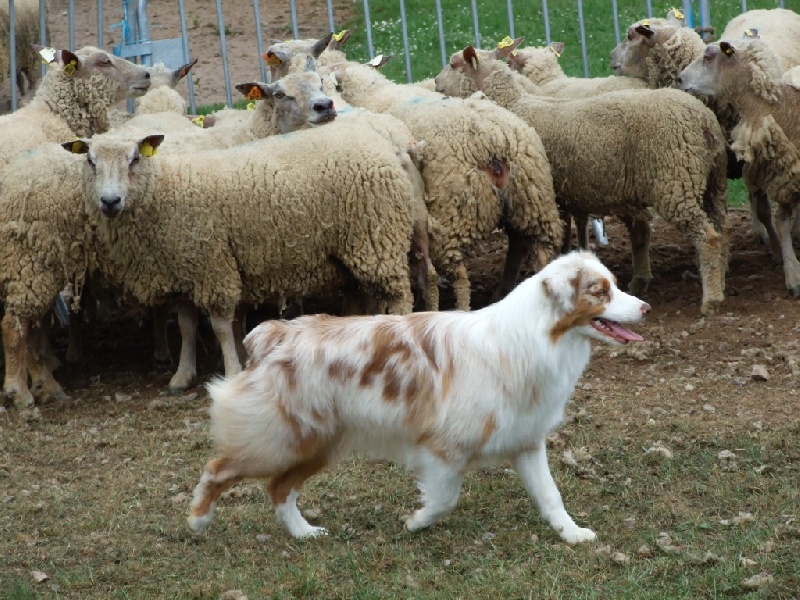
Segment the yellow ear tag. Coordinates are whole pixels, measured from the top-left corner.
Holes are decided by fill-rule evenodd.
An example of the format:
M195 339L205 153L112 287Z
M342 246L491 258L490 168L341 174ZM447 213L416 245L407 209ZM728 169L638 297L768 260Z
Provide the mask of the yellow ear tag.
M39 53L42 58L43 63L47 64L52 63L55 59L56 54L56 50L49 47L45 47L40 50Z
M248 92L247 99L252 101L257 100L263 98L262 90L257 86L253 86Z
M558 58L560 58L561 54L554 46L549 46L549 48L554 55Z
M82 150L84 146L84 142L76 139L72 144L71 151L72 153L77 154Z
M199 115L199 116L192 118L191 121L192 123L201 128L204 128L205 115Z
M507 36L501 40L498 44L497 47L498 49L502 49L513 45L514 41L510 36Z
M248 111L249 110L255 110L256 108L256 103L254 102L249 102L246 107Z
M649 27L650 26L650 22L649 19L646 19L641 22L641 25L645 27Z
M63 69L66 74L71 77L74 73L76 70L76 61L73 59L70 63L66 64Z
M384 55L380 54L374 57L368 64L372 66L377 68L380 67L384 57L382 56Z
M347 31L348 30L342 30L342 31L338 33L333 35L332 38L334 41L339 42L343 39Z
M744 34L748 37L755 37L755 32L751 29L746 29L744 32Z
M732 48L730 47L729 47L724 50L724 53L729 56L733 54L734 52Z
M141 155L149 158L155 156L157 153L157 149L152 146L147 140L141 144L139 149Z
M677 8L672 8L671 10L676 18L682 21L685 17L683 11Z
M264 58L267 65L274 66L281 65L282 61L276 54L272 53L267 53Z

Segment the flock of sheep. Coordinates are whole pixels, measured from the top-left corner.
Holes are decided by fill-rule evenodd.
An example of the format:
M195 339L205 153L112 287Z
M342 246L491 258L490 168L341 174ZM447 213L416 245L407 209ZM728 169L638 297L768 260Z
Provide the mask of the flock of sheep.
M526 256L537 270L569 246L571 217L577 222L579 244L585 247L588 216L616 215L628 226L633 250L633 293L644 293L652 277L649 258L651 210L693 240L702 282L702 314L715 314L723 300L728 259L727 177L742 176L775 258L783 262L789 291L800 294L800 266L791 247L795 210L800 194L800 116L797 83L800 66L800 15L779 9L748 12L732 21L717 44L706 45L678 12L634 23L611 57L617 76L589 79L567 77L557 63L561 47L521 48L519 40L504 40L491 52L465 47L434 80L401 86L380 74L380 58L365 66L348 60L341 49L348 34L273 44L264 55L273 81L237 84L254 110L224 110L204 119L191 119L175 86L193 65L176 70L138 66L91 46L73 52L40 48L40 56L51 64L30 103L0 121L0 291L4 308L5 392L20 409L64 393L52 374L56 361L46 328L55 301L66 289L75 311L109 294L154 308L156 358L169 358L164 331L168 309L177 310L182 342L178 367L169 384L172 391L187 389L196 377L196 333L200 313L206 313L222 348L226 376L239 372L246 357L242 345L246 307L268 303L283 308L313 295L343 295L343 313L412 311L415 288L425 309L438 310L440 278L452 283L458 309L470 309L470 280L465 260L474 244L501 227L508 235L508 251L496 299L513 289ZM80 321L71 319L69 360L80 356ZM114 104L138 96L134 117L113 109ZM779 205L775 231L769 200Z

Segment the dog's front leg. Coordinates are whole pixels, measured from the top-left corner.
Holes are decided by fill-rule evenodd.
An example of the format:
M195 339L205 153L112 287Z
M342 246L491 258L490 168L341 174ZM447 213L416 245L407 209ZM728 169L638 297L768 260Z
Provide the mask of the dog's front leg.
M545 443L543 439L536 450L518 455L515 459L515 467L526 488L538 505L542 516L556 531L564 541L571 544L594 540L597 536L591 529L578 527L565 509L561 495L551 474L547 460Z

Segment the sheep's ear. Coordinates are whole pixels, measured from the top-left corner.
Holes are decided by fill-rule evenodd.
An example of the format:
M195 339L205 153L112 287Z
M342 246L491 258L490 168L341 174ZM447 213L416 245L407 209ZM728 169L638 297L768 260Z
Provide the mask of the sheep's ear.
M89 147L89 140L86 138L75 138L77 139L68 142L62 143L61 146L66 150L74 154L87 154Z
M306 59L305 72L317 72L316 62L313 56L307 54Z
M243 94L247 99L252 101L264 99L271 96L273 91L268 84L257 82L249 82L235 85L235 88Z
M635 31L649 40L653 36L655 32L650 26L649 21L645 20L639 25L635 26Z
M352 34L352 30L343 30L337 34L331 34L331 40L328 46L331 50L339 50L347 41Z
M184 65L178 69L173 72L173 78L176 83L186 76L190 71L193 66L198 62L197 58L190 63Z
M683 11L676 8L672 8L667 15L667 19L668 23L672 24L678 27L685 27L685 15Z
M149 158L157 154L157 149L164 139L164 135L160 134L152 135L143 138L138 145L139 151L141 155Z
M390 61L393 55L388 55L378 54L371 60L367 64L371 66L377 70L379 70L386 64Z
M81 63L79 57L69 50L65 49L58 51L57 58L63 65L63 69L66 74L70 76L74 75L74 73L80 69Z
M565 43L561 42L551 42L548 47L558 59L562 55L565 47Z
M262 54L262 58L266 63L269 67L277 66L281 65L284 61L286 57L281 57L278 53L272 50L268 50L268 51Z
M510 55L514 54L518 46L524 41L524 37L517 38L513 40L508 36L499 42L497 47L493 52L494 57L499 60L505 60Z
M759 34L759 30L756 28L747 28L743 33L744 40L745 39L757 39L760 37Z
M43 63L49 64L57 60L58 51L53 48L48 47L37 44L31 44L31 45L35 52L41 56Z
M722 41L719 45L722 53L729 57L732 57L736 51L734 47L728 42Z
M311 54L314 58L318 58L327 47L335 35L332 32L315 42L311 49Z
M473 70L477 70L479 61L476 51L474 47L470 45L465 48L463 52L463 56L466 64L470 64Z

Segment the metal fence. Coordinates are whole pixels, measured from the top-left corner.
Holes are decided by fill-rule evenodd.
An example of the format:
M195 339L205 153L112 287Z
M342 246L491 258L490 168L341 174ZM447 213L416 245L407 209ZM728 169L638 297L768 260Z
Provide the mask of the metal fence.
M159 41L151 41L147 20L147 0L121 0L125 10L122 38L130 56L146 64L157 54ZM711 21L711 2L707 0L682 0L681 4L689 26L709 27ZM230 107L233 102L226 41L226 27L221 0L215 0L227 103ZM413 82L405 0L398 0L406 78ZM179 41L179 56L174 57L177 62L188 63L191 59L184 0L177 0L181 24L181 37ZM576 0L584 76L589 77L589 61L583 0ZM435 11L437 24L440 56L443 67L447 61L445 38L446 16L443 12L441 0L435 0ZM369 0L362 0L367 49L370 58L376 56ZM256 46L259 57L264 51L263 28L259 0L252 0ZM10 44L10 73L16 73L15 12L15 0L9 0ZM480 49L482 41L479 10L477 0L470 0L470 5L474 44ZM97 46L104 47L104 4L110 0L96 0L97 22ZM68 24L69 48L75 50L75 0L68 0ZM551 42L550 12L547 0L540 0L546 43ZM40 44L46 45L46 0L39 0L40 24ZM505 5L508 18L508 29L513 38L515 34L515 12L513 0L506 0ZM617 0L610 0L616 42L620 42L619 10ZM289 0L293 38L299 37L296 0ZM328 27L331 32L336 30L332 0L326 0ZM11 76L11 109L16 110L17 98L16 77ZM191 76L188 80L191 111L196 111L196 101ZM652 0L645 0L642 7L649 18L653 16ZM264 63L259 62L263 81L269 80ZM747 11L747 0L741 0L741 12ZM778 0L777 6L784 7L784 0Z

